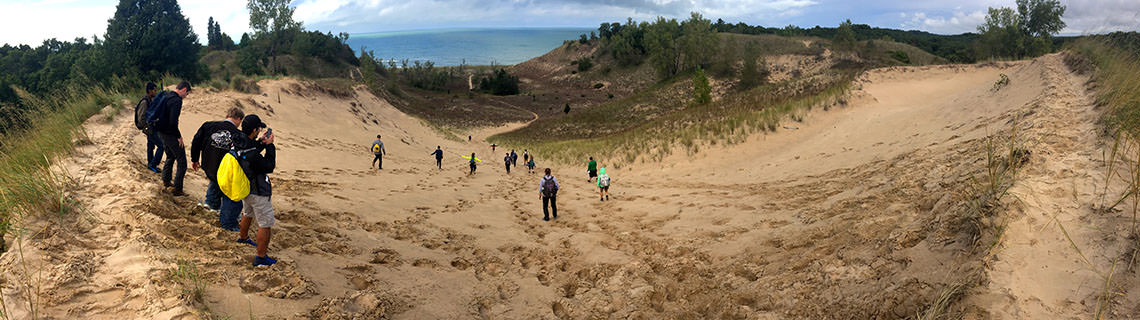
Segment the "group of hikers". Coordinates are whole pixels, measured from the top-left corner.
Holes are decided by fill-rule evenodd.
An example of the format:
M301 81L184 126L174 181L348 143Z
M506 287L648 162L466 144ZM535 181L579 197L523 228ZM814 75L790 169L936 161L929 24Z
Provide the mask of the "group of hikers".
M551 169L546 168L539 185L540 198L543 202L544 222L557 218L557 207L556 200L560 185L557 180L552 174ZM598 188L600 201L607 201L609 197L610 178L603 167L599 169L596 161L591 156L587 165L588 183L595 182ZM381 135L377 135L377 139L371 145L370 149L374 155L372 165L381 164L377 168L382 169L383 158L387 153L381 140ZM512 167L517 167L519 156L515 149L507 153L503 159L507 175L510 174ZM525 148L523 154L524 165L528 168L528 173L533 174L535 170L535 156L531 155ZM468 160L470 170L468 175L475 175L477 168L477 163L482 161L477 158L476 153L461 157ZM444 158L444 152L440 145L435 150L429 154L435 158L437 167L442 170L442 162ZM498 148L497 144L490 144L493 153Z
M223 120L203 122L190 142L192 169L196 171L201 169L209 181L204 200L200 205L219 214L220 227L238 234L236 242L256 247L253 266L271 266L277 261L267 255L272 228L275 224L274 209L271 201L272 188L268 175L274 171L276 164L276 152L272 130L255 114L246 115L240 108L229 108ZM189 82L182 81L171 91L158 92L157 86L152 82L146 84L146 96L139 101L135 111L135 124L147 137L147 169L161 174L164 190L177 197L184 196L183 183L187 169L185 149L186 145L178 126L184 99L193 91ZM250 228L255 221L257 226L256 239L249 238ZM164 154L167 160L158 168Z
M191 169L195 171L201 169L209 181L201 206L218 214L220 228L239 233L235 242L256 247L253 267L270 266L277 262L267 254L273 226L276 222L272 198L272 186L268 176L276 167L275 137L269 127L256 114L247 115L238 107L228 109L222 120L204 122L190 140ZM186 196L183 187L187 169L186 144L178 127L184 99L193 91L189 82L183 81L176 85L173 91L158 91L158 86L151 81L146 84L146 94L138 103L135 110L135 125L147 138L146 159L147 169L160 174L165 191L176 197ZM539 193L543 206L544 220L557 219L557 194L561 186L548 167L539 183ZM592 156L587 166L588 183L596 178L601 201L607 201L610 179L603 167L600 171ZM370 149L375 156L372 163L382 170L383 158L387 153L379 134ZM504 161L507 173L518 164L518 154L513 150L505 154ZM523 159L529 173L534 173L535 157L524 149ZM435 158L437 167L441 170L444 153L440 145L431 155ZM469 158L470 175L475 174L479 160L473 152ZM250 239L250 227L256 222L256 238ZM499 146L492 144L492 153Z

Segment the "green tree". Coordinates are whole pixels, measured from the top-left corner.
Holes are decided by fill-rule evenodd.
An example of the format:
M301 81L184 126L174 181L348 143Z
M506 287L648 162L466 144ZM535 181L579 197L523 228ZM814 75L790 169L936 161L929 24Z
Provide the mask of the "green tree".
M762 63L758 66L759 52L756 43L748 43L744 56L743 67L740 76L740 83L741 89L745 90L750 89L766 82L769 75L769 73Z
M1022 27L1023 31L1029 35L1035 37L1043 37L1047 38L1063 29L1067 25L1061 18L1066 10L1066 6L1061 5L1058 0L1016 0L1018 13L1021 17L1023 22Z
M121 0L117 6L115 14L108 24L105 43L107 54L116 58L112 60L118 70L131 70L139 73L155 75L170 72L192 81L201 80L203 68L198 64L198 53L201 47L198 41L198 37L193 31L187 18L184 17L176 0Z
M978 57L999 57L1020 58L1025 52L1025 37L1022 31L1022 18L1017 12L1010 8L990 8L983 24L978 27L980 35L976 48Z
M841 23L836 31L835 37L833 39L833 43L836 48L844 50L853 50L856 45L856 37L853 28L853 24L850 19L848 19Z
M299 31L302 27L302 23L293 19L294 8L290 7L291 0L248 0L247 7L250 11L250 26L255 32L253 39L261 41L267 41L268 45L264 46L267 56L275 62L280 50L290 47L288 41L292 38L285 35L286 31Z
M717 53L718 45L716 31L712 28L710 20L703 18L701 14L692 11L690 19L681 23L681 31L680 48L683 59L677 68L684 70L689 70L695 67L708 67L712 62L714 57Z
M989 8L989 13L984 24L977 27L980 35L975 44L975 54L979 57L994 57L1019 58L1037 56L1051 51L1051 36L1063 29L1066 25L1062 17L1067 8L1055 0L1017 0L1017 10L1009 8Z
M250 27L254 29L256 33L261 34L301 28L302 23L293 19L293 15L295 8L290 7L291 0L248 0L247 7L250 11Z
M694 102L697 104L704 104L711 101L711 87L703 69L698 67L693 77L693 92Z
M669 78L681 71L682 61L680 46L678 42L682 35L680 23L675 19L667 19L663 17L658 17L654 23L650 24L645 32L644 40L646 51L650 62L662 79Z

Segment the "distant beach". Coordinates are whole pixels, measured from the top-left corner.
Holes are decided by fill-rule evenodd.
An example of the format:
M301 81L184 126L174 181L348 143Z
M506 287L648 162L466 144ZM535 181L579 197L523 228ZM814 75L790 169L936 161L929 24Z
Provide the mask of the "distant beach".
M357 53L361 54L361 49L373 51L377 58L416 61L432 61L438 66L455 66L465 62L469 65L488 65L492 64L509 65L517 64L541 55L559 46L566 40L577 40L582 33L588 34L594 29L584 28L486 28L484 29L440 29L351 34L348 43Z

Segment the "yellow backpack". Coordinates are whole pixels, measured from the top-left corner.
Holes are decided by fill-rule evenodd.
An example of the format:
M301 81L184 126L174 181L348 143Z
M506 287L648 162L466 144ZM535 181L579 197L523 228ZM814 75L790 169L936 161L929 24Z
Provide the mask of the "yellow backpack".
M229 199L236 202L242 200L250 194L250 183L239 161L235 156L233 150L225 155L218 169L216 177L220 189Z
M375 153L379 153L381 152L381 148L380 144L373 144L372 147L372 152Z

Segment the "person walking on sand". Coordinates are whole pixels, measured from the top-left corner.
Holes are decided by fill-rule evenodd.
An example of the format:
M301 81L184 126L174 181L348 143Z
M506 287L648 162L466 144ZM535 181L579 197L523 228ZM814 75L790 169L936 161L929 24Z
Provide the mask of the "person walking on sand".
M491 146L493 153L496 150L497 146L496 144L492 144Z
M530 160L530 156L527 150L525 149L524 148L523 161L524 159L524 164L528 162Z
M551 217L557 220L557 210L556 199L557 193L560 189L560 186L555 177L551 175L551 168L545 168L545 176L540 181L539 193L543 204L544 221L550 221Z
M271 237L271 229L275 224L275 212L271 202L272 186L268 176L275 170L276 162L276 154L274 142L274 136L270 129L261 139L255 140L267 126L255 115L249 115L244 118L241 127L250 145L256 146L255 151L246 154L245 158L248 163L248 171L245 172L250 181L250 193L244 200L238 242L251 245L256 247L256 255L253 261L253 267L270 266L276 263L276 259L269 257L267 252ZM257 224L256 243L249 238L249 229L255 219Z
M157 85L152 82L147 82L145 86L146 94L138 103L135 110L135 116L136 126L147 138L146 154L147 158L147 168L156 173L161 173L161 169L158 167L161 162L164 152L164 147L157 133L146 127L146 123L145 114L148 107L157 95Z
M156 106L157 119L152 130L156 131L164 147L165 155L167 159L162 169L162 177L164 188L174 196L184 196L183 187L183 182L187 166L186 161L185 146L178 124L184 99L189 95L192 89L189 82L183 81L176 86L176 91L166 93L161 106Z
M442 150L441 151L441 146L437 146L437 150L436 150L431 154L435 156L435 158L437 163L437 167L442 170L442 161L444 154Z
M469 158L465 157L465 158L469 159L469 163L470 169L469 175L471 175L475 174L477 167L476 162L481 160L476 158L476 154L474 153L473 152Z
M510 172L512 164L512 159L509 153L507 153L504 159L505 163L506 169L507 174L510 174Z
M382 156L387 154L383 143L380 139L381 139L381 135L377 134L377 140L374 141L371 146L371 150L375 156L372 163L374 165L378 165L378 169L382 171L382 163L383 161Z
M600 201L604 201L608 200L609 196L609 189L611 181L610 178L606 172L606 169L604 168L600 168L600 172L597 181L597 185L599 189L600 195Z
M535 167L534 156L530 157L526 165L528 168L528 174L534 174L535 172Z
M592 182L591 180L596 177L597 177L597 164L591 156L589 159L587 171L588 173L588 178L587 183Z
M511 165L517 167L518 154L512 149L510 154L511 160Z
M239 231L239 219L243 204L239 201L233 201L221 191L216 176L223 158L230 150L248 148L242 144L244 133L238 129L238 125L242 122L245 116L243 111L236 106L228 110L223 121L211 121L203 123L194 136L191 145L191 169L196 171L201 167L209 182L203 204L211 210L218 211L221 228L232 231Z

